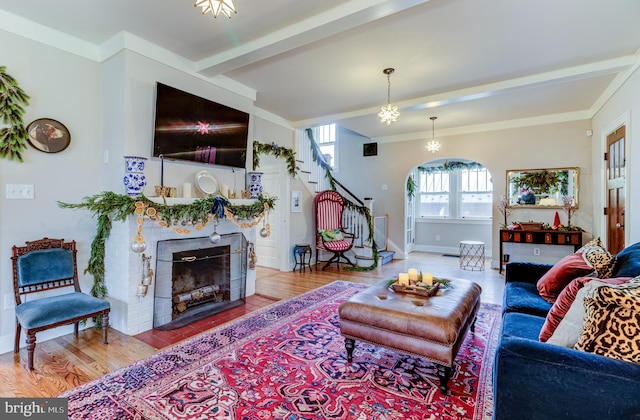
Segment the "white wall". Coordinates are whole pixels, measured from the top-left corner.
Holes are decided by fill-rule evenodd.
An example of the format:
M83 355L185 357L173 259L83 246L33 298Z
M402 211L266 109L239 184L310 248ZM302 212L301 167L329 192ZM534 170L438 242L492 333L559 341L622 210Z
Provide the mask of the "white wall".
M79 273L83 290L89 290L94 279L83 274L89 255L89 246L95 232L95 221L88 212L60 209L56 201L73 203L100 191L103 182L100 104L100 67L97 63L0 31L0 47L3 59L2 63L31 98L23 119L26 124L38 118L52 118L64 124L70 130L71 144L63 152L52 154L43 153L29 146L23 153L24 162L3 160L0 166L0 248L0 291L2 296L0 314L0 352L12 350L15 321L13 309L12 271L10 261L11 247L44 237L74 239L78 242ZM4 192L6 184L33 184L36 197L32 200L6 200ZM39 339L71 332L72 326L40 334Z
M602 214L602 209L606 207L605 182L605 170L603 156L605 151L606 137L609 133L622 124L626 124L627 161L626 213L625 224L626 244L629 245L640 241L640 224L631 217L635 209L640 209L640 195L632 194L635 189L635 184L640 177L640 165L632 163L640 161L640 131L636 128L640 126L640 72L636 69L634 73L603 107L597 112L592 121L593 131L593 143L592 147L594 184L598 193L594 195L594 210L597 216ZM606 239L605 217L596 217L598 221L594 227L594 234Z

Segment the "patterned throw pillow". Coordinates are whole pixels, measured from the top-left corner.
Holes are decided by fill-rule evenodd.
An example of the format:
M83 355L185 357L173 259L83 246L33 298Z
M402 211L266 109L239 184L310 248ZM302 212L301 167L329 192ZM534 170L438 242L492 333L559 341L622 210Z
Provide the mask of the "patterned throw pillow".
M611 277L612 272L617 258L601 246L591 246L589 247L583 247L582 254L587 262L597 270L597 277L602 279Z
M339 229L334 229L336 230L320 230L319 232L324 240L324 241L329 242L340 241L344 240L344 237L342 233Z
M552 335L567 313L577 296L578 292L587 284L598 279L591 277L579 277L572 280L560 293L557 299L548 313L544 324L539 334L539 340L543 342L547 341ZM631 277L613 278L601 279L600 285L606 284L617 285L625 283L631 279ZM581 307L584 304L580 302ZM579 324L582 325L582 319Z
M603 286L596 289L592 296L584 299L586 313L583 328L579 339L575 346L576 349L594 353L622 360L640 363L640 277L637 277L624 284L616 286Z

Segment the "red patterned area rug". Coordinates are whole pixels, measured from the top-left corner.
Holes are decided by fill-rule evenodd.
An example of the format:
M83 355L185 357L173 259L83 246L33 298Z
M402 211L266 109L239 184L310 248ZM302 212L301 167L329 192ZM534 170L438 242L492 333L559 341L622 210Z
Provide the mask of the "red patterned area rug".
M171 347L164 349L156 354L61 395L69 400L69 418L78 419L296 419L490 419L493 408L491 385L493 356L500 322L499 306L482 304L474 332L469 332L458 354L449 386L449 395L441 395L436 369L433 363L357 341L353 363L347 363L343 337L339 333L337 310L339 304L368 286L342 281L337 281L294 298L279 302Z

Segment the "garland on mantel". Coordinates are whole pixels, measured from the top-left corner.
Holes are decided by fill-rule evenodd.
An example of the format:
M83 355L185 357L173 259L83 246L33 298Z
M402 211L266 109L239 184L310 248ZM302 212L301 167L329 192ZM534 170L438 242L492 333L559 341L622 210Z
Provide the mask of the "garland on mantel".
M28 105L29 96L18 86L18 82L13 77L6 73L6 66L0 66L0 114L3 123L9 125L0 129L0 157L12 160L16 159L23 162L21 152L27 148L27 142L28 134L24 126L22 118L24 111L23 106Z
M222 196L211 196L201 199L196 199L193 203L169 205L153 202L143 195L137 198L106 191L89 197L85 197L81 203L77 204L58 202L59 208L74 209L86 209L97 217L97 231L91 245L91 252L87 267L84 272L90 274L95 278L91 293L94 297L107 297L107 289L104 281L105 271L105 244L110 234L113 221L125 221L128 216L135 215L139 217L146 217L138 209L154 209L151 215L147 213L147 217L160 220L162 225L178 233L185 233L183 228L176 228L184 223L202 227L206 225L212 218L223 219L227 213L234 216L229 218L234 223L244 220L262 218L264 213L275 206L276 198L268 198L261 195L257 201L250 205L233 205Z

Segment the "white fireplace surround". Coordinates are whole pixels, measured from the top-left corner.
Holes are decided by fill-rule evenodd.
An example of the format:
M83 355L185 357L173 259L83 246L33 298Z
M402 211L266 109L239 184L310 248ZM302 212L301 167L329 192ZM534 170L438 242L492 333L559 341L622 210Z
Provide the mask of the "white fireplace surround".
M199 231L193 229L188 235L179 235L169 229L159 226L156 221L147 219L143 225L143 233L147 247L144 253L147 257L151 255L151 266L154 270L154 279L145 297L137 297L138 287L142 280L143 270L141 254L134 253L131 249L132 240L138 229L137 216L129 216L125 222L114 222L108 239L105 246L105 282L108 292L107 300L111 303L111 310L109 322L111 327L128 335L134 335L153 329L154 294L157 248L157 242L170 239L207 237L212 233L214 228L213 222L209 223L205 228ZM222 219L217 226L217 233L224 234L241 232L249 243L255 244L256 238L256 228L242 229L226 219ZM246 296L254 295L256 275L255 269L246 268ZM247 266L251 260L247 258Z

